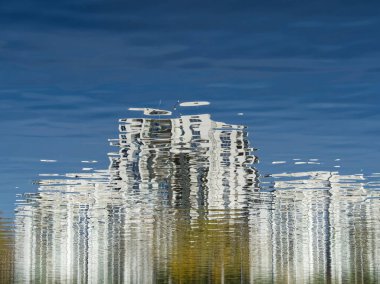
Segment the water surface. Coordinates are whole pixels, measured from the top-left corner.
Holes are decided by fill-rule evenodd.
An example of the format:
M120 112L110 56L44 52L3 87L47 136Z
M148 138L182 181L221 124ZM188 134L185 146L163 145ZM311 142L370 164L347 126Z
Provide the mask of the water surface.
M371 283L379 279L377 199L380 155L379 140L380 24L378 12L380 4L369 1L228 1L123 1L18 1L0 3L0 163L0 281L70 282L74 279L83 282L113 280L121 282L177 282L199 278L209 281L242 282L342 282ZM117 120L123 117L140 119L150 127L137 136L123 138L116 127ZM172 116L141 116L128 108L164 109L172 112ZM203 107L178 107L178 101L211 101ZM200 122L171 120L205 113ZM129 153L124 147L143 154L124 159ZM113 150L109 149L107 138L115 138ZM110 162L106 153L116 152ZM177 130L179 124L189 131Z
M81 172L61 174L42 173L37 181L39 192L23 195L16 207L14 272L16 282L105 283L197 282L290 283L320 282L330 281L340 283L354 282L372 283L380 277L380 236L380 209L379 173L368 176L361 174L345 175L335 171L311 170L306 167L321 165L318 159L293 162L301 167L298 172L282 172L264 175L258 170L256 152L250 145L246 126L213 121L209 114L183 115L173 118L136 118L120 119L119 138L109 140L115 150L109 153L110 163L108 169L92 169L96 161L82 161L85 166ZM275 161L274 165L286 165L285 161Z

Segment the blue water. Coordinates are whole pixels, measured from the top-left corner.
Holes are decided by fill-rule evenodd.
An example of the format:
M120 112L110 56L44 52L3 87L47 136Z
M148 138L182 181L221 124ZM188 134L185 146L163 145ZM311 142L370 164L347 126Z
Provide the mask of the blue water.
M303 96L281 95L263 94L263 90L244 90L228 88L190 88L180 94L166 95L158 91L133 91L126 87L121 91L103 91L108 94L93 94L88 91L79 90L71 91L52 91L46 90L33 92L17 90L14 94L4 90L1 97L3 104L1 127L4 134L1 143L1 195L0 208L7 215L12 215L15 194L36 190L31 182L42 172L63 172L80 170L80 160L98 160L101 168L106 166L108 161L104 154L108 152L107 138L117 136L117 118L136 115L127 111L128 107L143 106L169 108L179 99L206 99L212 102L211 106L202 108L202 112L212 112L212 119L247 125L249 129L249 138L253 146L259 149L260 165L261 171L270 173L277 170L277 166L272 166L271 161L285 160L289 162L296 158L305 159L318 158L327 166L322 170L335 165L333 160L340 159L340 171L344 173L371 173L379 171L378 164L380 156L377 140L379 138L377 104L363 101L360 96L355 97L311 95L307 94ZM41 163L40 159L55 159L57 163ZM285 169L289 171L293 170L294 165L288 163ZM158 81L155 85L160 88Z
M173 1L162 3L143 1L132 3L119 1L105 2L88 0L57 3L49 1L0 3L0 10L0 161L0 206L1 218L13 219L17 194L38 191L33 181L42 173L56 173L79 172L83 167L82 160L98 160L92 167L100 169L108 167L108 138L117 137L117 120L122 117L134 117L135 113L128 111L128 107L146 107L170 109L179 101L207 100L212 104L201 109L187 110L182 114L210 113L213 120L248 126L250 146L257 148L260 161L257 167L262 175L268 174L299 171L298 160L319 159L320 164L303 165L302 170L338 171L342 174L363 174L368 176L380 171L379 123L380 115L380 39L376 33L380 28L378 13L380 4L367 2L320 1L312 3L301 1L244 1L237 3L230 1L191 1L186 4ZM40 162L45 159L57 161L53 163ZM273 164L274 161L286 161L286 164Z

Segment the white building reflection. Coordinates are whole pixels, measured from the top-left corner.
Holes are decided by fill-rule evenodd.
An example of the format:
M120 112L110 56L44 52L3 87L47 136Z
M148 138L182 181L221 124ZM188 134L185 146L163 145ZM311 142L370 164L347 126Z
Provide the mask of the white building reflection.
M372 281L379 278L380 211L376 191L368 188L368 179L361 175L343 176L336 172L306 172L272 175L272 188L260 187L258 173L252 165L256 159L249 145L245 127L212 121L209 115L193 115L170 119L120 119L119 138L110 141L119 150L110 154L110 167L106 170L98 170L88 173L76 173L39 181L38 193L26 196L25 202L18 204L16 216L16 282L79 283L139 283L197 281L229 282L240 280L244 282L310 282L330 279L338 283Z
M314 171L310 172L285 173L273 175L275 191L270 195L271 202L259 207L255 206L251 208L250 216L251 280L293 283L309 283L329 281L335 283L369 283L379 279L380 271L378 264L380 260L379 241L380 224L379 220L380 208L379 196L378 192L366 189L367 181L363 175L341 175L337 172Z

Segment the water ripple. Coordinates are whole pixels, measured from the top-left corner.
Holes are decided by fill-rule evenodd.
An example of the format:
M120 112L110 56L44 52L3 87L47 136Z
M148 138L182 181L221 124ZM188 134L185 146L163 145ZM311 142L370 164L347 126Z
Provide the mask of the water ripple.
M19 199L16 209L15 238L15 278L17 282L102 283L124 282L135 283L204 281L221 282L313 282L318 281L351 282L361 278L369 282L379 279L380 245L380 175L376 173L366 176L362 174L342 175L338 171L307 170L307 166L320 166L319 159L311 159L303 165L305 171L261 174L257 168L258 159L249 143L246 126L213 121L209 114L196 115L183 115L173 118L128 118L119 120L119 138L109 140L115 151L109 153L109 169L84 168L82 172L59 175L41 173L37 193L24 195ZM284 160L272 163L285 165ZM142 109L148 116L153 113Z

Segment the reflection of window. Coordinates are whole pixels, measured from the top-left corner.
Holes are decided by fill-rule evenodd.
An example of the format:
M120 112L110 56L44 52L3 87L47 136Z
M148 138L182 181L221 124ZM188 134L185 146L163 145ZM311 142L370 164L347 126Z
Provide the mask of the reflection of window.
M197 143L191 143L191 146L192 148L196 148L200 145Z
M200 135L200 131L193 130L192 133L194 135Z

